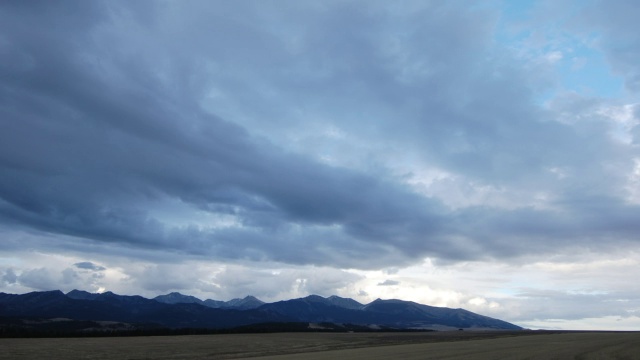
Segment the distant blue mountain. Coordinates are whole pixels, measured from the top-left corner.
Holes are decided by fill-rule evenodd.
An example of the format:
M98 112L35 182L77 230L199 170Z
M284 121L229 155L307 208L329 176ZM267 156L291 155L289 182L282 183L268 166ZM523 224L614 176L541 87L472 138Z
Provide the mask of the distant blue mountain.
M194 303L198 304L205 305L205 302L193 296L184 295L180 293L176 292L172 292L172 293L164 295L156 296L153 300L164 303L168 304L189 303ZM217 306L210 306L213 307L219 307Z
M339 297L335 295L333 295L325 299L333 305L349 309L358 310L363 309L364 305L352 299Z
M86 291L78 290L72 290L66 294L66 296L73 299L82 300L94 300L100 296L100 294L98 293L90 293Z
M435 307L402 300L378 300L366 305L362 305L354 300L334 297L325 298L315 295L303 298L277 302L261 306L259 310L268 310L277 314L310 322L330 322L375 325L381 325L399 328L421 328L428 329L463 328L517 330L522 328L507 322L473 313L463 309L452 309L444 307Z
M462 309L454 309L443 307L436 307L420 304L414 302L398 300L394 299L390 300L384 300L378 299L363 307L363 311L370 314L378 314L384 316L391 316L395 319L386 325L394 325L403 327L424 328L436 328L440 326L460 328L496 329L515 330L522 329L519 326L500 320L481 315Z
M264 304L264 302L252 296L247 296L243 299L238 298L227 301L220 301L208 299L203 301L195 297L181 294L177 292L172 292L172 293L155 297L153 300L168 304L193 303L203 305L212 308L219 308L245 310L254 309L259 307Z
M334 296L326 298L314 295L302 298L270 303L265 303L251 296L226 302L211 300L204 301L191 296L173 293L150 299L139 296L124 296L109 292L94 294L78 290L74 290L66 294L59 291L35 292L20 295L0 293L0 316L11 317L66 318L77 320L110 321L133 323L153 323L172 328L201 328L222 329L260 323L273 322L346 323L373 327L382 326L402 329L409 328L455 328L517 330L522 328L507 322L473 313L466 310L430 306L402 300L377 300L365 305L351 299Z
M238 298L225 302L222 308L230 308L244 310L253 309L258 308L266 303L252 296L247 296L241 299Z

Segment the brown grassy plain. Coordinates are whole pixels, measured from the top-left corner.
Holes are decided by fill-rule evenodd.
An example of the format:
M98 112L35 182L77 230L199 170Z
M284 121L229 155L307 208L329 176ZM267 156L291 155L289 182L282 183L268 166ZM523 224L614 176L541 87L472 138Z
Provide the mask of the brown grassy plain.
M109 360L140 359L225 359L251 358L265 360L286 359L444 359L640 359L640 332L448 332L426 333L297 333L218 335L99 338L6 339L0 339L0 359L105 359Z

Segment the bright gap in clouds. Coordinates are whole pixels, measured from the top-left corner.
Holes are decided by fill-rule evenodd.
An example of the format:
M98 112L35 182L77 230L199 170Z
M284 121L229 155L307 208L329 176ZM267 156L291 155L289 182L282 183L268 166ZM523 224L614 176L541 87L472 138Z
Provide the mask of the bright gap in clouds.
M400 298L438 306L459 307L534 328L627 329L637 327L640 291L632 276L639 265L640 207L640 66L639 8L634 1L485 1L470 7L465 2L424 2L346 1L312 4L286 0L273 3L255 1L182 3L107 1L59 3L3 2L0 6L0 226L0 291L11 292L73 288L152 296L173 291L222 301L251 294L268 302L313 294L348 296L365 303L379 298Z
M583 30L579 32L571 32L576 30L584 12L589 10L589 5L585 3L573 2L556 3L541 1L504 2L504 10L495 35L496 41L510 49L527 61L540 65L546 64L553 74L549 80L556 84L555 89L545 91L542 96L543 103L564 92L576 92L584 95L609 98L618 98L624 96L624 77L614 71L602 52L601 45L606 42L600 29ZM546 26L541 26L536 22L542 18L550 19Z
M599 53L594 47L597 40L593 39L590 44L576 44L576 47L569 49L567 55L556 65L561 78L561 82L565 91L575 91L587 95L611 98L618 98L624 94L624 81L622 77L613 74L602 53Z

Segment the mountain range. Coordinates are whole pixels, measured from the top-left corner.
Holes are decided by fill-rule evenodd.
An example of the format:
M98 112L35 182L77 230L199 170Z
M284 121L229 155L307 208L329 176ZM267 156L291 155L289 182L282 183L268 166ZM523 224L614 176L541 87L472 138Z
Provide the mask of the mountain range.
M60 291L33 292L19 295L0 293L0 317L23 318L65 318L77 320L106 321L153 324L171 328L196 328L223 329L262 323L274 323L295 322L348 324L363 325L372 328L381 327L399 329L474 329L521 330L519 326L500 320L484 316L462 309L429 306L409 301L378 299L368 304L362 304L352 299L335 296L325 297L313 295L302 298L266 303L252 296L228 301L204 300L178 293L172 293L151 299L140 296L128 296L115 294L111 292L96 293L74 290L65 294Z

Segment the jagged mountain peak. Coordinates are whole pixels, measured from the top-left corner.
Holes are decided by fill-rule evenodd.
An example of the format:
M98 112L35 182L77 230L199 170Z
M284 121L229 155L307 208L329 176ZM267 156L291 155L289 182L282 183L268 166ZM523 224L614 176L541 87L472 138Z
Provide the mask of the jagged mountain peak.
M67 296L72 295L93 295L93 294L87 291L76 289L74 289L66 293Z
M156 297L152 299L160 302L169 304L184 303L192 303L203 304L203 301L193 296L185 295L178 292L172 292L168 294L156 296Z
M242 298L236 298L228 301L224 303L222 307L229 308L233 308L240 309L244 310L257 308L266 303L253 296L249 295Z

